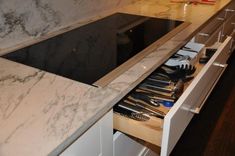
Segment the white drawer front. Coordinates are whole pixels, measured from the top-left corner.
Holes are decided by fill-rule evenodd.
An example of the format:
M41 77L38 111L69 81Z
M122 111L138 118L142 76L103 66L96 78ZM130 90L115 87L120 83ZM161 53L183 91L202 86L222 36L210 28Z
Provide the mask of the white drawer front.
M205 100L213 88L215 84L221 75L224 69L221 63L225 63L228 58L228 51L230 47L231 41L231 37L228 37L209 61L195 78L188 88L185 91L174 106L167 115L164 120L162 143L161 156L165 156L169 154L172 150L185 129L195 113L190 112L195 108L200 107L200 105L204 103Z

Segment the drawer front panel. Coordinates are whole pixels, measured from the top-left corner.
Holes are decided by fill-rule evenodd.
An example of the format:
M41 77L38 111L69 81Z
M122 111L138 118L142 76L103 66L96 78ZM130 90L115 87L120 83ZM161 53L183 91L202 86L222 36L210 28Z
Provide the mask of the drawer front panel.
M224 64L226 63L228 59L231 54L232 44L233 40L232 37L228 36L230 37L227 37L223 44L219 47L218 51L222 51L219 53L218 54L218 55L214 61L215 63Z
M224 70L220 63L225 63L228 57L224 56L229 48L231 41L231 37L227 38L210 60L195 78L190 85L185 91L175 105L170 111L165 118L164 121L163 131L161 156L165 156L169 154L172 150L185 129L195 113L190 112L195 108L200 107L201 104L203 104L219 78L221 74Z
M113 142L113 126L112 128L113 122L113 113L111 109L104 117L103 117L96 123L90 128L63 152L59 155L62 156L110 156L113 154L113 147L111 143Z
M226 39L227 36L231 36L234 30L235 26L235 13L233 13L233 14L224 24L222 34L222 40L221 40L222 42L225 38Z
M220 39L221 33L223 28L222 24L213 34L207 37L205 37L207 36L203 37L205 42L202 44L205 44L205 46L209 46L208 47L213 45L215 43L219 41Z
M215 19L214 18L210 24L209 22L209 25L204 28L196 35L195 40L196 42L201 43L208 45L212 44L217 41L218 41L219 37L219 33L221 32L223 23L223 20L218 20L220 19L216 18Z

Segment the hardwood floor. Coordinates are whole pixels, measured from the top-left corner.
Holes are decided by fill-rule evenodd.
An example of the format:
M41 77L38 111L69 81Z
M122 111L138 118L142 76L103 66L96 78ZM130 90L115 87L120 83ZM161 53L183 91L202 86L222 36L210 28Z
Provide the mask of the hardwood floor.
M219 81L214 90L207 100L205 105L200 114L194 117L177 144L171 154L171 156L235 156L235 54L233 54L229 61L229 65L224 74Z

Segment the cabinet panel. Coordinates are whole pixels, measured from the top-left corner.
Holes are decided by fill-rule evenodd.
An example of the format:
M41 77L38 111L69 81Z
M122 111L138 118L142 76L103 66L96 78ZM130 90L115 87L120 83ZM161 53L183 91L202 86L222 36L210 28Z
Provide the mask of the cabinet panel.
M114 135L114 141L113 139L114 148L114 152L113 156L159 156L159 154L157 154L157 152L151 150L151 149L144 145L144 141L142 144L136 141L124 134L120 132L116 132Z
M71 145L62 153L61 152L60 156L111 156L113 152L112 140L113 134L113 130L112 123L113 119L112 118L113 112L111 111L108 113L95 124L89 129Z
M211 23L210 21L208 25L207 25L201 30L199 32L196 36L195 39L196 42L205 44L206 45L214 44L213 43L213 42L218 40L219 38L219 34L222 28L223 23L224 19L225 18L221 18L217 17L213 19L212 18Z
M223 24L223 28L221 41L224 41L225 40L227 36L231 36L234 30L235 26L235 11L232 16Z

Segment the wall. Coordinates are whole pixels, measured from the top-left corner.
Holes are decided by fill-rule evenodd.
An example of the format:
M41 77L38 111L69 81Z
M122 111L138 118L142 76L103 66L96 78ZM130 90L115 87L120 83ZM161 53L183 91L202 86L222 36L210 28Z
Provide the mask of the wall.
M67 31L67 29L73 29L73 28L83 24L89 22L92 18L101 16L105 12L109 10L113 10L124 5L134 2L136 0L26 0L22 1L18 0L0 0L0 54L4 54L26 46L32 44L48 37L56 34L60 32Z

